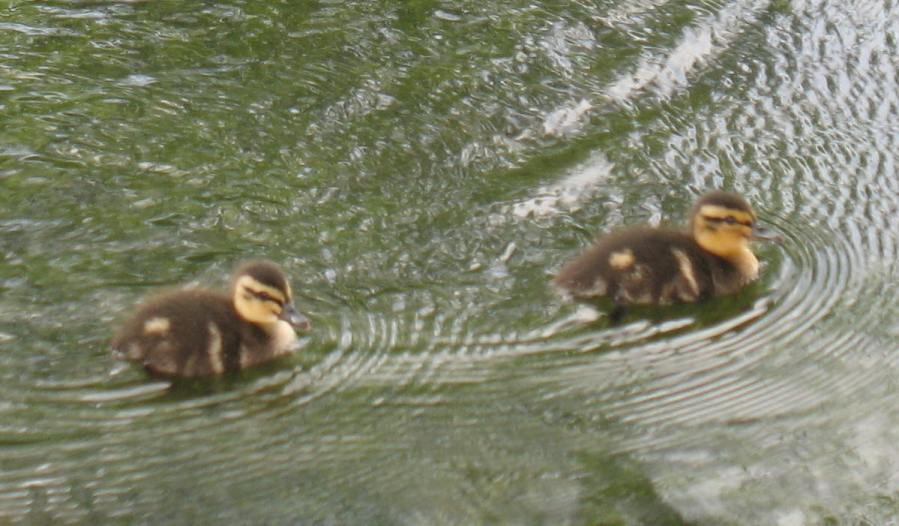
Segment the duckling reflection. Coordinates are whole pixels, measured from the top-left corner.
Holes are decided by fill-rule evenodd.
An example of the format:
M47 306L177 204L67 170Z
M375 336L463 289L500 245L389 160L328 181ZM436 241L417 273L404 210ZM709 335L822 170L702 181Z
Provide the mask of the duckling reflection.
M297 350L297 335L294 329L309 330L309 320L293 308L291 287L278 264L267 261L251 261L239 266L233 275L230 294L200 289L187 289L164 293L144 303L122 327L113 340L112 346L121 358L141 362L149 372L162 376L197 377L238 370L268 361Z
M603 236L590 248L563 267L552 283L574 297L587 298L604 296L612 299L617 306L613 316L622 312L623 305L650 304L662 305L680 302L695 302L706 298L734 293L758 277L759 262L749 246L751 239L778 239L757 227L755 214L746 200L739 195L722 191L711 191L700 198L693 207L689 232L647 227L632 227Z

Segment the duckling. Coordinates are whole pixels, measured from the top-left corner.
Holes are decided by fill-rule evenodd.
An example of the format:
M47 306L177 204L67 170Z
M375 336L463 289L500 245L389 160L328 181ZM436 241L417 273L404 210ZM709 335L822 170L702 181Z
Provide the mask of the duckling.
M309 320L293 308L291 287L278 264L267 261L251 261L238 266L233 275L230 294L200 289L186 289L164 293L144 303L121 328L111 343L120 358L141 362L149 372L163 376L191 378L238 370L271 360L295 350L297 336L294 328L309 330Z
M612 316L621 315L624 305L686 303L733 293L758 277L759 262L749 247L750 239L778 239L756 226L756 215L746 200L733 193L716 190L704 194L693 206L690 231L684 231L645 227L631 227L602 237L590 248L563 267L553 281L554 285L577 298L610 297L617 306Z

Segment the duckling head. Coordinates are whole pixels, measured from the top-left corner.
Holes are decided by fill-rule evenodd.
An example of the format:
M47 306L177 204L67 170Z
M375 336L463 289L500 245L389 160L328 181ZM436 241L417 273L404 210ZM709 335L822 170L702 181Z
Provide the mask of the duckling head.
M271 327L283 322L306 331L310 326L309 320L294 309L291 288L282 270L277 264L267 261L252 261L242 264L234 273L232 293L235 308L239 315L250 323L265 327Z
M694 238L701 248L708 252L732 262L748 280L756 279L758 272L758 261L749 247L749 240L754 239L773 239L770 235L765 233L756 226L756 216L748 202L739 195L722 191L712 191L702 196L694 206L691 221L691 230Z

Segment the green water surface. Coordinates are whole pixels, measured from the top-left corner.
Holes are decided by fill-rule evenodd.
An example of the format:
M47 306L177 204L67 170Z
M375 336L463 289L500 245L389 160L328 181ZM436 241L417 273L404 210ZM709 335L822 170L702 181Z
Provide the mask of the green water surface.
M0 18L0 524L888 524L899 514L899 392L896 216L899 8L894 2L784 1L406 2L228 2L4 2ZM698 305L636 310L619 325L608 324L603 307L569 303L547 287L553 273L600 232L631 223L681 223L694 198L712 187L741 192L785 241L759 248L763 277L737 295ZM280 262L290 276L299 308L314 321L302 352L279 362L211 381L166 383L113 360L107 344L117 325L146 293L187 282L222 287L236 261L262 256Z

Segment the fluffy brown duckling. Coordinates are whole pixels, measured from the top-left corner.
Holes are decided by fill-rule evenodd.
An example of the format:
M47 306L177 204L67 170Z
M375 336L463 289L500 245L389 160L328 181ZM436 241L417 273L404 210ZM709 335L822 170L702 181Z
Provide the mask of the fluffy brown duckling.
M706 298L734 293L758 277L759 262L749 247L750 239L777 239L772 235L762 231L756 226L756 215L745 199L738 195L722 191L711 191L700 198L693 206L690 229L685 231L646 227L631 227L603 236L590 248L563 267L553 281L555 285L575 297L584 298L604 296L611 298L619 308L632 304L654 304L661 305L679 302L695 302Z
M306 330L311 326L308 319L293 308L291 287L278 264L267 261L250 261L239 266L234 273L229 294L201 289L184 289L164 293L148 300L121 328L111 344L121 358L141 362L149 372L163 376L182 377L200 377L238 370L268 361L296 350L297 345L295 328Z

